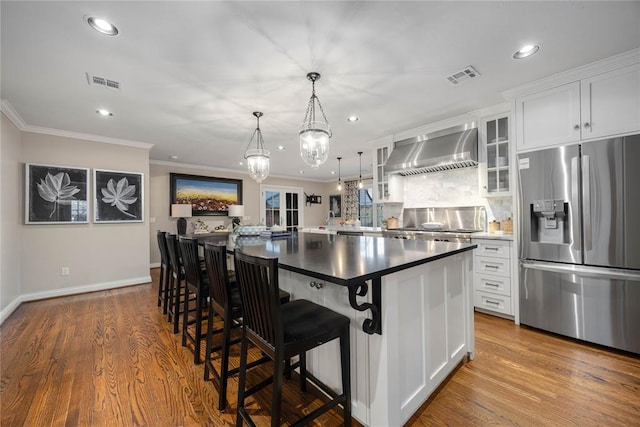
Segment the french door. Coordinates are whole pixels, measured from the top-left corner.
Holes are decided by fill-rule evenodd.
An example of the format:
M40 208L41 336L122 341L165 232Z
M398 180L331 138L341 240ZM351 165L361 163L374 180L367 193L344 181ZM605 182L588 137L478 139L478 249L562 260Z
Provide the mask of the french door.
M303 193L303 189L295 187L283 187L261 186L261 206L260 213L261 221L268 227L275 225L285 227L287 231L295 231L302 225Z

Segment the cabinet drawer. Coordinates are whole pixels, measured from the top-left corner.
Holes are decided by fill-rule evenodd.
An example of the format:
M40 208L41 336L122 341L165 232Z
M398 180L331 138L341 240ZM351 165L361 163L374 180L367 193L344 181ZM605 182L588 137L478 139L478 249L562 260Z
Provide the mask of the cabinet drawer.
M475 240L472 242L477 244L477 247L475 251L475 256L482 256L502 258L510 258L510 241L490 240Z
M488 274L501 276L509 278L510 276L510 260L502 258L496 258L481 256L474 256L474 268L476 273L488 273Z
M474 290L481 291L507 296L511 296L511 282L509 277L504 277L492 275L482 274L475 274Z
M511 304L511 298L507 296L498 295L487 293L480 291L475 291L475 307L481 308L483 309L501 313L503 314L512 315Z

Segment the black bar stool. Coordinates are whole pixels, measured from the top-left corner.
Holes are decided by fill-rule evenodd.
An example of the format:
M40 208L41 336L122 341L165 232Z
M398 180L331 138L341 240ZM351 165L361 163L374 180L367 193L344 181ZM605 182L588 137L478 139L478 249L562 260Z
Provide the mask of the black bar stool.
M231 340L231 329L241 327L242 307L234 274L232 281L227 266L227 249L225 245L206 242L204 252L205 263L209 282L209 304L204 375L204 380L209 380L211 371L219 387L218 409L222 411L226 408L226 396L228 377L239 372L239 368L229 369L229 346L240 343L240 339ZM216 370L212 362L212 354L221 351L221 362L220 371ZM213 330L213 326L215 313L223 319L223 328ZM290 299L290 295L287 291L279 290L280 303L287 303ZM271 359L265 356L248 364L247 369ZM213 345L214 334L223 333L222 345Z
M167 248L172 269L172 273L169 285L169 299L168 320L173 323L173 334L179 333L179 327L180 317L182 316L185 304L185 297L184 270L180 256L180 251L178 243L177 235L166 233Z
M184 269L186 286L185 289L185 303L183 311L182 340L182 346L187 346L187 342L192 342L194 346L194 363L197 364L201 363L200 353L202 340L206 338L206 332L202 333L202 322L208 318L202 314L205 308L206 301L209 295L209 285L208 280L202 271L198 252L198 240L181 236L179 236L179 243L180 253ZM194 295L195 305L195 310L189 310L190 293ZM194 332L190 334L189 325L194 325ZM192 318L188 315L193 312Z
M163 314L167 314L168 310L169 298L170 290L169 292L170 278L172 273L171 268L166 240L166 232L161 231L157 231L157 240L161 257L158 291L158 307L162 306L163 310Z
M280 305L278 297L278 258L264 258L251 256L236 249L235 254L236 273L244 312L242 334L237 416L236 426L241 426L245 420L249 425L255 425L244 406L245 398L265 386L273 382L273 392L271 410L271 426L280 426L281 402L285 361L296 355L300 355L300 385L302 390L306 390L306 352L336 338L340 338L342 393L338 394L310 374L307 378L331 396L331 400L292 424L296 426L305 424L339 404L344 404L344 425L351 426L350 359L349 318L308 300L294 300L286 304ZM274 361L274 375L245 391L247 368L247 354L250 341Z

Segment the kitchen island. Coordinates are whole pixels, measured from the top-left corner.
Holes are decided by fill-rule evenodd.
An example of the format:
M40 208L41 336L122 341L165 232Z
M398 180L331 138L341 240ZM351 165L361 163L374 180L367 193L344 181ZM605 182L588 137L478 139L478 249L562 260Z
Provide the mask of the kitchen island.
M351 327L352 415L366 426L402 426L462 360L474 357L473 318L473 277L472 244L301 233L285 239L229 238L229 249L238 248L253 255L278 257L280 287L290 292L293 299L304 298L326 306L349 317ZM329 342L307 355L308 370L330 387L341 390L338 342Z

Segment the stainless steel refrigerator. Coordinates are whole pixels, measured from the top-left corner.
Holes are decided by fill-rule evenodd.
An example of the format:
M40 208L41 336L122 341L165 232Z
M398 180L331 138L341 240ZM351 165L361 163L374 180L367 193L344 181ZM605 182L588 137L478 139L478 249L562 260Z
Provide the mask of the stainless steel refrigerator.
M523 324L575 338L640 354L640 135L629 136L518 154L520 226L520 319Z

